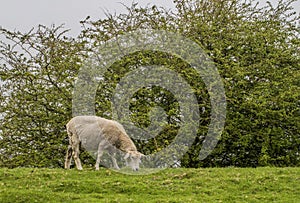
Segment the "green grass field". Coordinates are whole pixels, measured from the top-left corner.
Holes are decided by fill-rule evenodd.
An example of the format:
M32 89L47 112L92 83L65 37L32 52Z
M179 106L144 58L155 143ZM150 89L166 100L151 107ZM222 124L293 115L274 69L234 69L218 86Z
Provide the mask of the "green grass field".
M292 202L300 202L300 168L220 168L198 169L168 169L148 175L126 175L102 168L98 171L94 171L89 169L83 171L58 169L34 169L26 168L10 169L2 168L0 171L0 202L91 202L184 202L281 202L285 203Z

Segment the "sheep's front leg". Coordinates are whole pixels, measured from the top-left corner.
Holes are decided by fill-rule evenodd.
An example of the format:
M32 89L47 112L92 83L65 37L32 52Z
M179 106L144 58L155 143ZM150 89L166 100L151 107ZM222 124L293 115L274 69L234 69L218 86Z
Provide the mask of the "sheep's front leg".
M112 146L109 151L109 156L110 156L112 160L113 166L115 169L120 170L119 165L118 167L117 161L115 157L116 155L116 151L114 147Z
M113 154L111 157L113 164L114 168L118 170L120 170L120 169L114 156Z
M99 170L99 166L101 159L102 156L104 151L105 145L106 143L103 141L99 143L97 153L97 157L95 167L96 170Z

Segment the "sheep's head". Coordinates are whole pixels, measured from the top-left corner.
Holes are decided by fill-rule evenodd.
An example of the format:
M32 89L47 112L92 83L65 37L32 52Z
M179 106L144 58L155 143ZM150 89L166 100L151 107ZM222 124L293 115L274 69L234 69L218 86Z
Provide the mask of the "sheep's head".
M131 167L133 171L138 171L139 169L139 164L141 161L141 157L146 156L141 153L137 151L128 151L125 156L124 159L126 160L126 164Z

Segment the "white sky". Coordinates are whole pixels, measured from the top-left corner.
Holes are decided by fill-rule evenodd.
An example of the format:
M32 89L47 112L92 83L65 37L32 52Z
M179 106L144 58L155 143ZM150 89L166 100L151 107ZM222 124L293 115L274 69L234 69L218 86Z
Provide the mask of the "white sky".
M14 30L27 31L40 24L48 26L52 24L58 25L65 24L65 28L71 28L70 35L76 36L80 31L80 23L78 22L89 16L94 20L100 19L105 17L105 12L114 13L114 12L121 13L127 11L121 3L130 6L133 0L0 0L0 26L10 30ZM139 1L134 1L139 3L139 5L144 6L150 3L167 8L174 8L173 0L141 0Z
M52 24L58 25L65 24L65 27L71 29L70 35L75 36L80 33L80 25L79 21L85 19L86 16L91 16L93 20L104 18L105 11L121 13L125 11L125 7L119 3L121 2L126 5L130 6L133 0L0 0L0 26L1 26L10 30L18 30L23 32L28 31L32 28L40 24L48 26ZM135 0L142 6L149 4L153 4L167 8L174 9L174 5L173 0ZM295 9L300 13L300 0L298 0L294 5ZM276 2L276 0L269 0L272 2Z

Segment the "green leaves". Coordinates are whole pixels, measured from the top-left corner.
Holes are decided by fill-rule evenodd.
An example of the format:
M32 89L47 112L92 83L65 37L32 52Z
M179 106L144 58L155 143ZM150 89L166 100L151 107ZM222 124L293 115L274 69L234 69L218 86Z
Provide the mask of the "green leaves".
M299 32L294 23L299 22L299 17L294 16L289 6L294 1L279 2L277 7L268 6L260 9L256 6L254 1L247 1L244 5L239 1L185 1L176 1L179 14L180 29L189 37L200 43L214 61L223 77L226 88L227 102L227 115L226 126L221 139L217 147L208 159L200 162L193 158L201 146L198 141L190 151L188 159L192 161L184 160L185 166L222 166L226 165L245 166L272 165L299 165L299 148L295 147L295 142L299 145L299 125L293 121L299 122L299 115L291 117L291 112L299 111L299 85L295 80L299 80L299 43ZM283 17L291 14L289 18ZM286 155L292 151L292 155Z
M13 167L21 166L58 167L62 166L67 140L64 126L72 115L72 93L75 81L82 63L88 56L88 51L93 50L110 39L116 38L122 34L139 29L158 29L177 32L199 44L213 61L221 75L226 90L227 112L226 125L221 138L213 152L205 160L199 161L198 157L210 122L211 106L207 88L196 71L177 56L155 51L143 51L132 53L116 61L99 81L95 103L96 113L101 116L111 118L111 97L119 81L129 72L142 66L161 65L175 71L191 86L198 101L198 107L201 112L197 137L193 145L185 156L175 166L197 167L220 166L263 166L267 165L286 166L295 166L300 164L299 152L300 136L300 61L298 16L294 15L291 6L294 0L281 1L275 6L268 5L262 8L257 5L257 1L246 1L228 0L214 1L202 0L198 1L188 0L183 1L175 0L177 11L169 12L155 6L142 8L136 3L127 8L128 12L120 15L108 14L106 19L92 21L88 18L82 21L83 29L80 36L74 39L66 37L66 31L61 27L49 27L41 26L26 33L14 32L0 28L0 32L8 41L0 43L0 77L2 81L0 102L1 106L0 113L3 118L0 122L0 166ZM180 127L180 106L172 93L158 86L140 88L131 98L130 107L132 122L142 127L148 127L153 121L157 127L161 124L156 118L156 110L163 110L166 121L158 135L147 142L134 140L139 150L147 154L158 152L171 144ZM89 165L89 156L83 153L85 163Z
M6 94L1 99L1 113L4 117L1 121L1 133L0 148L3 149L1 158L4 165L8 167L23 166L62 166L61 158L65 148L64 144L65 142L64 125L71 116L71 93L75 76L79 67L78 64L80 61L78 54L82 47L79 43L75 43L72 39L68 39L61 36L66 32L59 27L46 28L42 26L35 32L33 30L26 34L17 33L13 34L7 31L2 30L4 34L18 51L16 52L10 48L1 47L1 53L3 53L4 62L6 69L1 69L1 74L5 80L2 89Z

